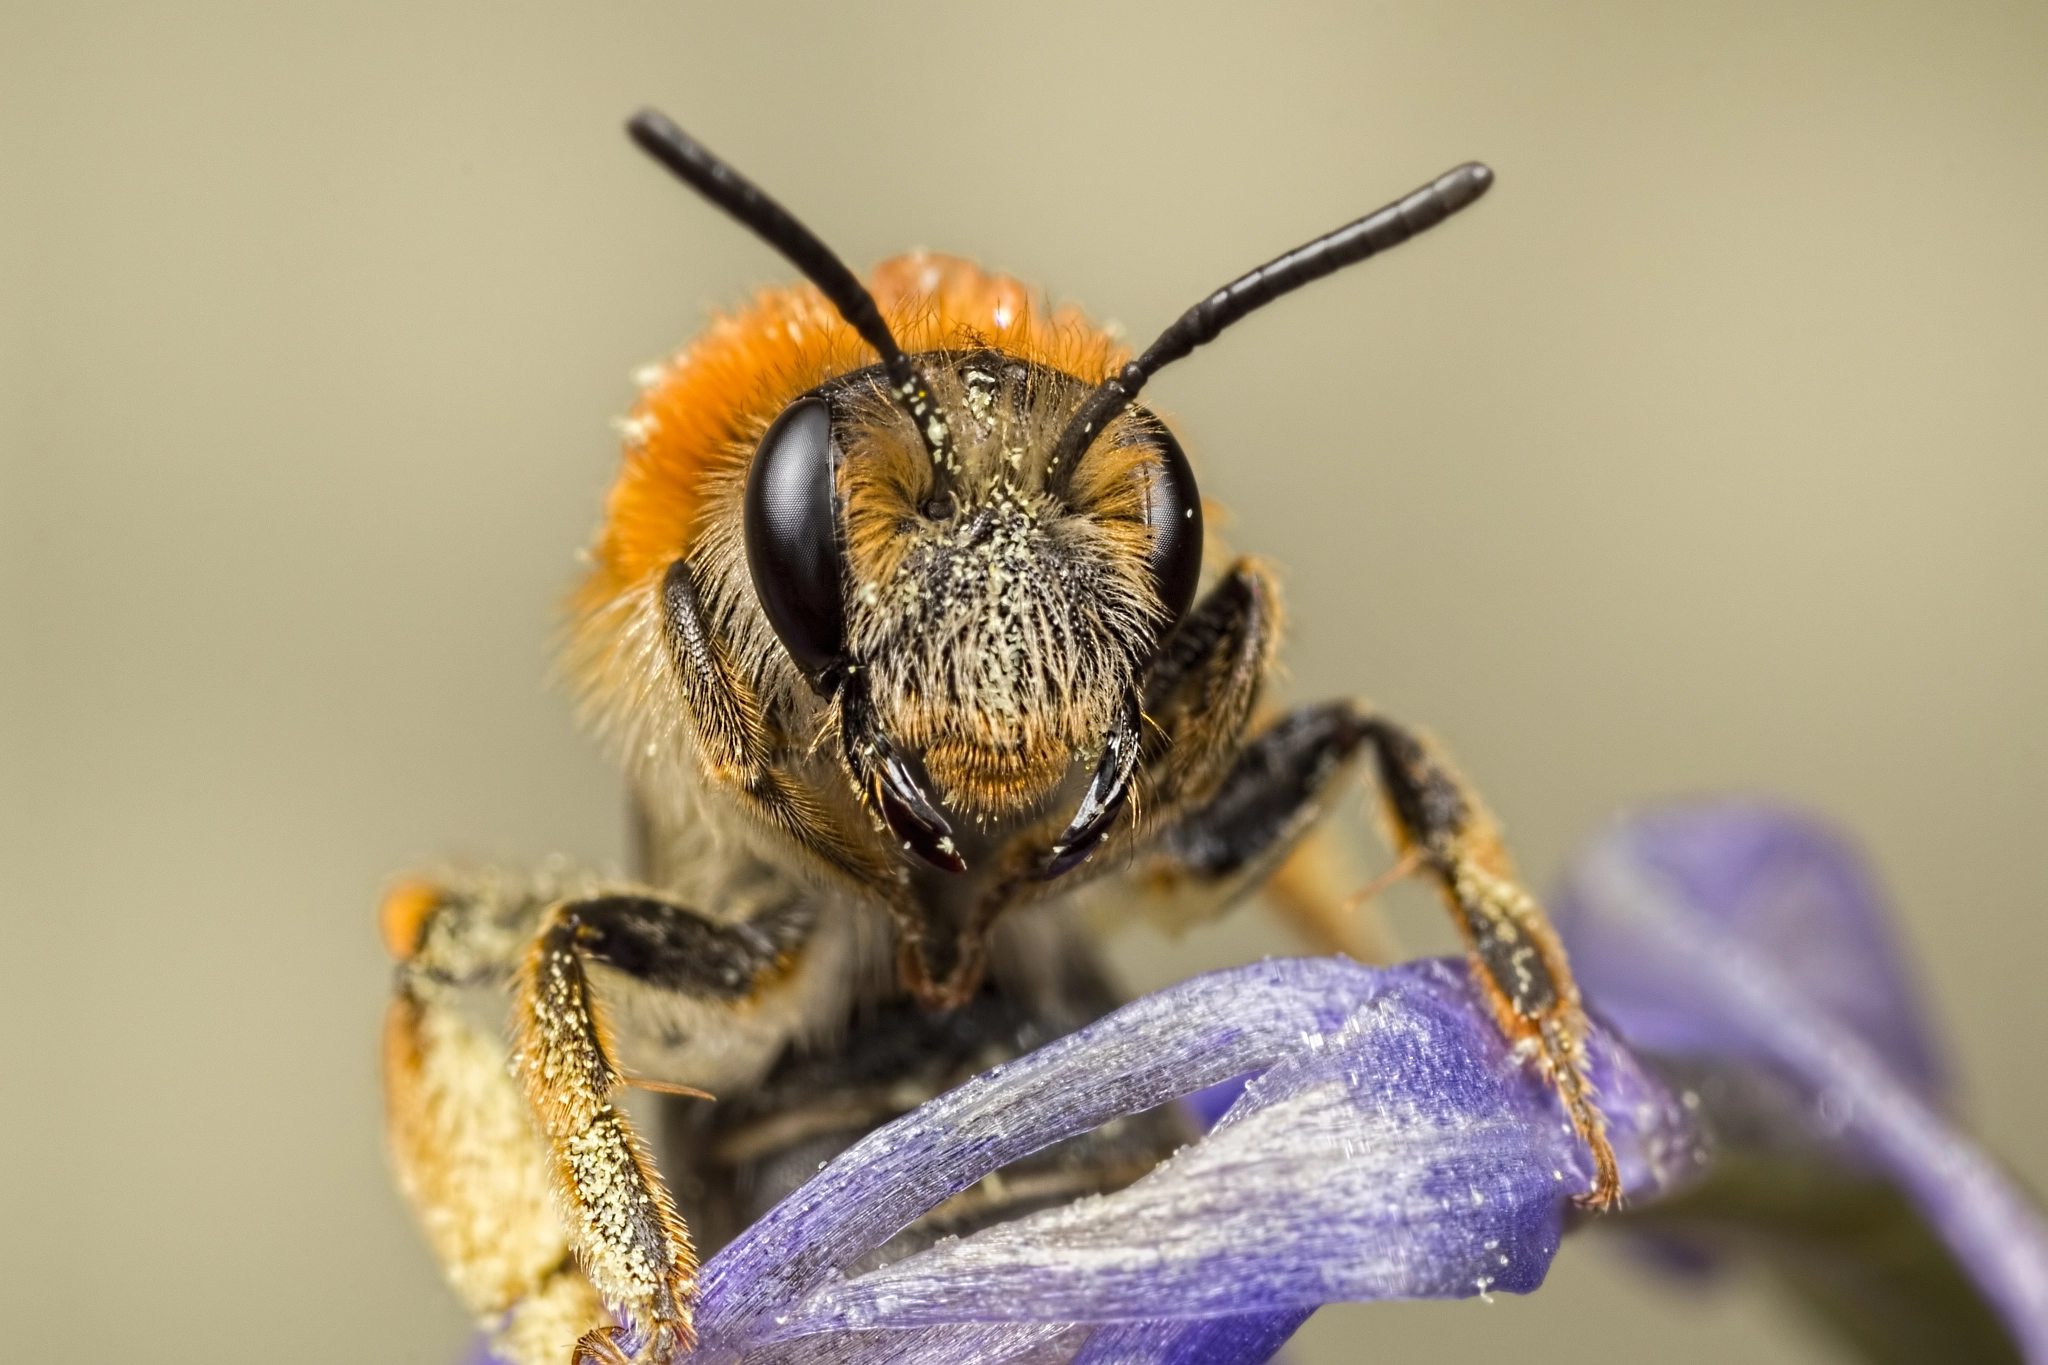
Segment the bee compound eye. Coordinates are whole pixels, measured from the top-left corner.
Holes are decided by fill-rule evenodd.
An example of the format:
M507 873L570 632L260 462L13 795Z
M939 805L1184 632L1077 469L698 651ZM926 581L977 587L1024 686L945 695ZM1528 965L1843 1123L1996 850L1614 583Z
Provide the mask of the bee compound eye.
M1153 534L1149 560L1155 588L1167 616L1165 629L1170 630L1184 616L1194 599L1201 568L1203 541L1202 511L1193 472L1179 443L1164 426L1155 424L1148 435L1159 457L1148 473L1145 519Z
M816 687L844 660L844 610L831 417L826 400L812 396L793 403L780 414L762 438L749 469L744 502L744 533L749 574L766 617L797 666Z

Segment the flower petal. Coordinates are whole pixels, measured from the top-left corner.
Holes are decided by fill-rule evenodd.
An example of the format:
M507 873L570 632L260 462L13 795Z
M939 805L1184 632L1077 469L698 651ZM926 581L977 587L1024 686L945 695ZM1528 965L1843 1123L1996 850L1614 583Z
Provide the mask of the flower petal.
M1626 845L1628 856L1668 888L1700 931L1746 946L1795 981L1805 1001L1864 1039L1902 1080L1939 1103L1948 1086L1941 1054L1889 928L1891 915L1881 888L1854 846L1830 826L1789 809L1759 800L1730 800L1665 808L1628 819L1600 845ZM1585 903L1581 875L1572 873L1552 910L1582 986L1635 1045L1665 1054L1762 1055L1754 1033L1716 1003L1711 985L1687 958L1646 956L1637 932L1610 922L1612 908Z
M1084 1360L1264 1359L1315 1305L1339 1299L1454 1297L1539 1285L1557 1247L1568 1197L1588 1184L1587 1162L1548 1086L1507 1050L1458 962L1432 962L1379 971L1336 958L1270 962L1195 979L1135 1003L1068 1037L977 1078L862 1140L706 1265L699 1324L708 1360L1067 1360L1080 1341L1070 1323L1115 1323L1086 1342ZM847 1280L838 1272L930 1208L1007 1163L1073 1133L1251 1071L1261 1072L1211 1134L1126 1190L999 1225ZM1606 1034L1595 1035L1591 1056L1629 1189L1647 1194L1691 1178L1703 1160L1682 1106Z
M1886 1173L1914 1204L1997 1312L2029 1360L2048 1362L2048 1226L1993 1162L1950 1125L1934 1105L1934 1058L1885 942L1876 897L1841 839L1812 822L1751 804L1683 809L1620 826L1574 862L1554 909L1588 998L1638 1045L1654 1051L1746 1057L1769 1063L1843 1151Z

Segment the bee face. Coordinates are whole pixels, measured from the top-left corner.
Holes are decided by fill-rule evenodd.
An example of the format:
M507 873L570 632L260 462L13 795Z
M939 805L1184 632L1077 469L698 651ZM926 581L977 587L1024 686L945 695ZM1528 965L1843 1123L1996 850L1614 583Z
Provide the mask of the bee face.
M896 886L928 865L958 874L969 862L1012 883L1061 876L1109 836L1134 773L1138 693L1159 645L1193 600L1203 545L1198 493L1184 453L1156 417L1131 405L1074 459L1059 456L1060 436L1094 388L1086 379L1121 359L1111 339L1072 310L1053 311L1018 283L955 259L919 254L882 264L869 285L930 393L922 426L848 322L807 285L768 291L646 375L642 398L625 423L626 457L575 613L575 663L600 726L613 732L636 770L643 800L671 812L739 810L787 856L791 848L901 911ZM939 455L927 441L932 420L946 433Z
M874 368L828 384L790 405L762 439L749 473L745 531L752 584L792 663L824 692L861 678L876 727L905 759L920 765L940 806L983 825L1037 813L1078 762L1094 761L1161 635L1186 606L1200 560L1201 532L1192 477L1171 438L1147 413L1131 412L1071 470L1055 463L1056 438L1091 386L1052 367L988 348L914 356L950 436L944 459L933 456Z
M1132 791L1169 816L1214 793L1255 696L1271 638L1270 597L1253 573L1236 574L1196 630L1175 632L1194 600L1203 544L1199 499L1185 456L1160 421L1133 401L1150 376L1275 297L1424 232L1486 191L1491 172L1470 164L1239 279L1196 304L1135 359L1075 312L1046 310L1018 284L956 260L917 255L886 263L864 284L807 227L663 117L646 110L628 125L642 149L781 252L811 283L766 293L656 372L626 428L628 452L577 608L576 645L597 711L626 742L653 826L735 829L771 861L798 859L887 908L898 922L901 982L928 1004L959 1004L974 991L993 919L1086 861L1120 829L1135 852ZM1144 731L1145 698L1153 693L1180 720Z

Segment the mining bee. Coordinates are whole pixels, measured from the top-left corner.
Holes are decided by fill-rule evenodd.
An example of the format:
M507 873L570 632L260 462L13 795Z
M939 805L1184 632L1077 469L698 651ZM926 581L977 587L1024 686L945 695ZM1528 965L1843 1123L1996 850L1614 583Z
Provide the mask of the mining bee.
M1138 398L1148 379L1257 307L1432 227L1485 193L1492 173L1473 163L1237 279L1196 304L1135 359L1073 309L1051 310L1015 281L936 254L886 261L865 284L791 214L657 112L629 122L639 147L786 257L809 283L766 291L646 376L572 622L571 662L597 726L623 753L640 817L641 879L627 884L566 871L457 873L404 882L386 898L381 927L400 968L385 1031L389 1137L399 1180L456 1290L511 1362L667 1362L690 1350L697 1264L861 1135L976 1072L1099 1017L1117 1003L1073 910L1077 889L1212 915L1271 876L1359 751L1369 749L1400 865L1439 886L1503 1033L1549 1082L1594 1159L1589 1207L1617 1201L1617 1172L1587 1075L1585 1021L1560 943L1514 874L1485 810L1428 740L1361 705L1338 701L1271 716L1257 707L1277 639L1275 586L1249 559L1204 574L1202 500L1179 440ZM936 1209L876 1254L886 1260L942 1237L1131 1181L1192 1136L1174 1112L1158 1110L1056 1145ZM658 1164L620 1102L633 1085L663 1092Z

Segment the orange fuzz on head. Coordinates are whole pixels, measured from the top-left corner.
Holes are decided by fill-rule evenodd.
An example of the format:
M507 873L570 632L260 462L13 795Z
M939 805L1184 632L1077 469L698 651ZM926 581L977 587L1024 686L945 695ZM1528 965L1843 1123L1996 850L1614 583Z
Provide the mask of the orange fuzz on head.
M593 552L594 567L577 598L578 614L599 614L623 596L650 589L672 563L695 550L711 481L740 480L764 431L793 399L811 388L874 363L874 353L815 287L807 283L762 291L748 307L718 318L679 356L654 368L643 394L621 426L625 436L625 462L607 500L605 524ZM921 252L883 262L867 282L891 329L908 352L985 348L1082 378L1086 383L1124 363L1126 352L1074 308L1048 309L1025 285L957 258Z

